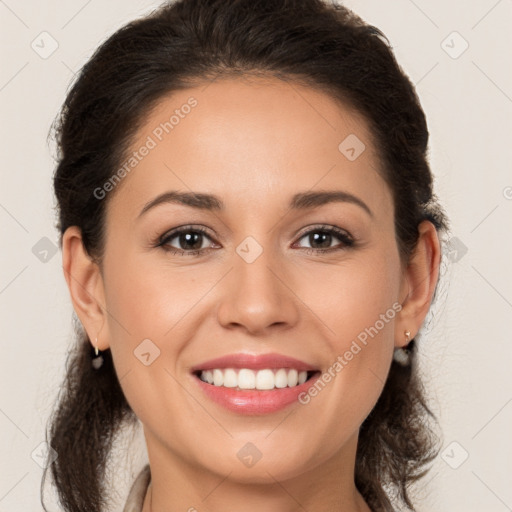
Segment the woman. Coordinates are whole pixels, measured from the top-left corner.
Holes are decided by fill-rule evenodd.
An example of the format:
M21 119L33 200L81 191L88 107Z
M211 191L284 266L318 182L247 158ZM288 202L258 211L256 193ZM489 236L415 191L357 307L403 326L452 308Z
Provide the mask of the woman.
M435 295L441 257L439 235L449 227L432 189L432 176L426 158L428 135L425 118L411 83L398 66L383 35L343 7L312 0L253 1L185 0L165 5L147 17L128 24L105 41L82 70L67 97L57 129L60 154L54 180L66 282L81 326L66 378L65 389L49 425L48 442L59 455L50 468L64 511L106 511L105 470L114 437L124 425L142 423L149 459L131 489L124 511L238 510L249 511L391 511L404 506L414 510L408 486L422 476L439 449L417 373L414 343Z

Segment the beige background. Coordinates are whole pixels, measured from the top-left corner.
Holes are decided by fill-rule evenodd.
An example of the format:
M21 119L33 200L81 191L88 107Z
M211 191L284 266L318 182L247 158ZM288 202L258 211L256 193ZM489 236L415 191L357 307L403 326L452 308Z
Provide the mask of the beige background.
M386 33L394 48L399 62L414 82L428 118L431 135L431 162L436 178L437 192L452 221L449 262L438 301L430 315L422 353L425 375L444 434L444 450L418 494L418 512L502 512L512 509L512 440L512 384L510 374L512 359L512 279L511 275L512 247L512 145L511 0L448 1L444 0L350 0L345 4ZM66 353L72 330L72 309L62 272L60 252L50 251L57 244L51 184L53 170L52 147L46 144L47 131L65 96L70 81L101 41L124 23L155 8L160 2L145 0L58 0L39 2L32 0L0 0L0 29L2 65L0 69L1 139L2 144L0 202L1 243L0 306L2 357L0 376L0 512L40 511L39 488L42 469L37 463L45 425L62 378ZM119 511L132 476L139 470L145 456L139 430L128 461L132 474L112 476ZM58 511L49 494L50 511ZM121 450L119 456L124 463L127 454Z

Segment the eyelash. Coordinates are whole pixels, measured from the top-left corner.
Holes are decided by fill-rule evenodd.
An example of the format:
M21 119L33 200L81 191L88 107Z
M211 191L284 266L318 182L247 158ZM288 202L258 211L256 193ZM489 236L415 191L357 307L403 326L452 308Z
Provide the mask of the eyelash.
M163 234L153 246L160 247L166 252L176 255L197 257L212 249L211 247L203 249L189 250L178 249L167 245L172 239L184 233L196 233L211 238L203 227L184 226ZM347 249L354 247L356 244L355 240L345 231L331 226L323 225L319 225L301 234L298 240L300 240L306 236L315 233L324 233L333 235L341 241L342 245L322 249L310 248L300 248L306 250L306 254L324 254Z

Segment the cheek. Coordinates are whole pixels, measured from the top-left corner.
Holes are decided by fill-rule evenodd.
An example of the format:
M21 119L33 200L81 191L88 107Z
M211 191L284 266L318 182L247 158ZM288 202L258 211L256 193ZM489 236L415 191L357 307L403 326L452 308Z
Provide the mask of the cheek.
M174 411L185 406L176 403L176 397L180 397L180 387L173 377L175 373L175 364L183 347L190 337L190 333L183 331L186 322L181 321L194 302L198 301L198 294L185 286L185 281L178 278L170 280L164 276L170 276L171 272L165 273L154 265L146 265L135 257L118 259L123 264L111 265L106 270L107 280L105 290L110 346L117 375L125 397L138 418L148 424L158 421L165 425L173 425L171 417L164 417L163 411ZM111 254L111 262L115 258Z
M399 284L399 267L398 260L392 257L388 258L378 257L368 253L364 257L354 256L337 266L313 266L308 269L308 279L303 281L300 296L306 298L305 303L318 317L326 328L325 332L336 354L349 348L351 340L359 338L364 341L365 335L369 337L368 330L371 330L372 337L386 338L392 335L393 323L396 313ZM372 328L376 325L378 333Z
M108 312L107 319L111 349L117 373L120 378L130 373L130 378L121 382L127 397L143 396L143 390L151 397L150 391L163 383L156 382L162 377L156 371L162 373L167 387L169 375L162 370L166 369L174 375L182 352L194 337L197 325L206 313L202 300L219 280L215 271L201 272L188 267L178 268L170 268L163 260L156 265L153 259L133 256L117 259L123 264L111 265L105 270L108 277L105 288L106 304ZM129 388L128 380L138 383L134 389Z
M335 272L332 268L319 268L310 275L312 282L329 284L321 289L311 286L301 292L310 299L308 306L319 315L325 328L326 349L329 353L329 360L319 383L304 398L315 417L322 418L326 431L337 432L342 424L346 433L354 432L364 420L375 404L383 388L391 362L394 343L394 322L401 307L398 301L400 269L397 253L390 251L388 258L382 258L380 250L364 258L347 261L344 267L338 267Z
M190 268L168 268L163 261L155 264L154 258L134 258L130 259L125 258L123 264L110 268L107 295L107 306L109 311L132 337L153 337L158 340L164 338L174 327L201 298L215 281L215 276L209 275L204 278Z

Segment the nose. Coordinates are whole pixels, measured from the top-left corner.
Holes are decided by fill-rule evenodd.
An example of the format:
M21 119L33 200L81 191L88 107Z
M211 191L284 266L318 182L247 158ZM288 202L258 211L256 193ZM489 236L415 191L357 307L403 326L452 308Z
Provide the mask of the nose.
M269 334L271 329L285 330L296 324L299 318L299 301L293 291L293 284L283 264L278 265L277 256L273 257L269 252L264 251L255 261L249 262L235 253L233 260L233 268L226 277L222 294L217 310L218 322L224 327L230 329L240 329L254 335L262 335Z

